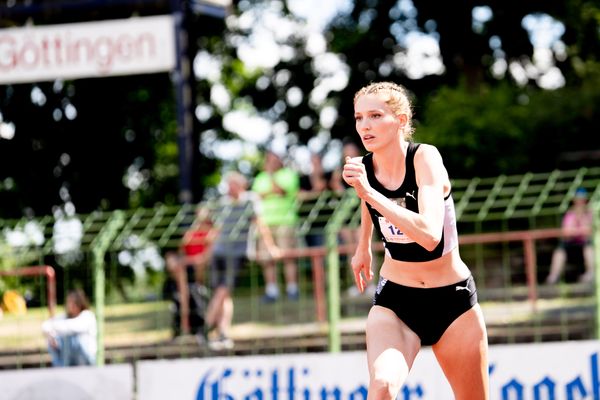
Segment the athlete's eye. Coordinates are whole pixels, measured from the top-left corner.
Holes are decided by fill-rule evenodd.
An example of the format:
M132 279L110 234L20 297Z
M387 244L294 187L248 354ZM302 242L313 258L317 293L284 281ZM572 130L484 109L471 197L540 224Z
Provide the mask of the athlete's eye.
M377 113L373 113L375 114L371 114L371 118L376 119L380 118L381 116L381 114Z
M362 117L357 115L356 117L355 115L355 121L357 121L357 122L361 120L362 118Z

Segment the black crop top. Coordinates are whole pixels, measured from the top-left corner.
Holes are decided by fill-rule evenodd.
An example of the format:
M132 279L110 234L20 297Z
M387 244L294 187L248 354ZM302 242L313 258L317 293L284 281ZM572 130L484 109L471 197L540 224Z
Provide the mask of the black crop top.
M456 219L454 205L451 193L445 199L445 213L443 230L440 242L433 251L429 251L414 241L392 224L368 203L366 205L371 216L372 221L383 242L387 253L394 259L400 261L418 262L434 260L451 251L458 243L458 236L456 228ZM373 154L369 153L363 157L362 161L365 166L369 183L374 189L403 207L414 212L419 213L418 200L419 189L416 180L414 164L414 156L420 144L409 142L405 163L406 172L403 182L399 188L394 190L387 189L376 179L373 166Z

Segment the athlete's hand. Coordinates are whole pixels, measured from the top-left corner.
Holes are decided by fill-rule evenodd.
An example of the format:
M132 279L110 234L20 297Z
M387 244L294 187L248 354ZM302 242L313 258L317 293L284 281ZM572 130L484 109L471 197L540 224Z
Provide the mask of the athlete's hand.
M366 287L368 282L372 280L373 276L373 273L371 269L372 261L372 254L370 249L364 250L359 249L352 258L351 263L351 268L352 268L356 286L361 293L363 293Z
M360 158L356 158L346 157L344 166L342 176L346 183L353 187L356 191L357 195L361 198L365 195L370 188L365 168Z

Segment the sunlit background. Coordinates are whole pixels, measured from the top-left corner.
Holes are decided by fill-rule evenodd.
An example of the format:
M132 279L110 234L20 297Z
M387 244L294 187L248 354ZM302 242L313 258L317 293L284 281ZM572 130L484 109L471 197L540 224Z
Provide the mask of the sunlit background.
M67 286L82 285L106 312L108 361L116 363L151 358L204 356L191 337L174 344L169 327L173 304L164 299L165 251L177 249L198 203L206 206L216 224L223 220L218 200L225 192L224 175L239 170L250 182L261 169L267 149L276 152L288 166L304 177L312 171L311 155L318 154L328 175L340 169L344 143L360 144L355 131L352 96L362 85L388 79L407 87L414 107L415 141L436 145L452 178L460 234L469 242L460 251L475 274L490 321L491 340L496 343L559 341L597 338L597 287L566 279L556 286L542 284L559 234L556 229L578 187L586 187L591 203L600 204L600 59L600 9L596 1L532 2L441 2L430 0L157 0L87 1L9 0L0 3L0 273L36 264L56 266L59 304ZM269 351L280 352L292 342L285 335L301 336L305 353L330 347L323 325L327 318L324 282L332 278L322 263L320 270L299 241L301 301L265 306L258 302L263 289L259 264L253 261L244 271L234 330L243 344L230 354L258 354L266 333L297 329L272 339ZM20 348L9 355L30 367L46 363L37 324L47 315L44 278L11 278L0 279L0 293L17 286L32 307L27 321L6 314L0 328L0 349ZM318 230L327 225L341 237L359 223L358 201L351 191L297 199L304 213L296 232L300 238L314 229L314 215L325 216ZM370 300L351 291L352 279L346 266L350 251L340 244L341 254L327 254L340 263L340 310L346 335L345 349L363 349L363 321ZM68 52L78 61L76 31L102 32L101 21L123 32L119 50L100 40L86 55L93 65L87 71L54 68ZM156 58L131 65L117 65L140 49L127 41L137 23L157 24ZM42 32L53 39L40 44L34 38ZM499 238L483 244L484 233ZM124 57L111 59L111 49Z

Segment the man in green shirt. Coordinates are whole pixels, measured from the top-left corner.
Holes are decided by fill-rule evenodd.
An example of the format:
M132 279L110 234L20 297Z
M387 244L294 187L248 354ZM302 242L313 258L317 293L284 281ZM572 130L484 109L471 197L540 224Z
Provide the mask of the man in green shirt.
M296 199L299 188L299 176L297 172L284 166L280 157L272 151L267 151L262 171L256 175L251 189L262 198L261 216L262 220L270 229L278 247L283 250L296 247L297 241L295 230L298 217L296 207ZM264 302L275 302L279 296L279 289L277 283L276 263L267 253L259 240L258 245L258 259L262 263L264 278L266 284ZM286 291L288 298L294 300L298 299L297 268L296 259L284 259L284 276L286 284Z

